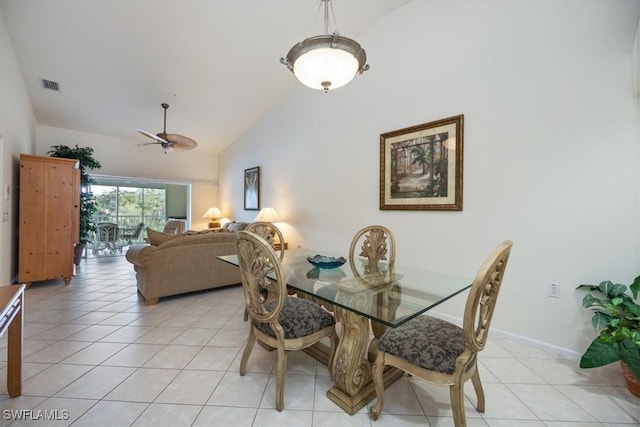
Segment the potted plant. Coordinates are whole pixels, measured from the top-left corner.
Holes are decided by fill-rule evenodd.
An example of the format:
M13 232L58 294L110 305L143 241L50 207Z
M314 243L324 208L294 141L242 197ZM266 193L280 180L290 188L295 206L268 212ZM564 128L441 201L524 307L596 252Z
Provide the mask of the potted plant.
M48 153L52 157L56 157L74 159L78 160L80 172L80 186L79 229L80 240L75 246L75 256L74 261L77 266L80 262L81 256L92 232L96 233L97 227L94 221L94 215L97 210L95 195L90 191L90 185L96 183L87 171L101 168L101 164L93 156L94 149L90 147L80 147L76 144L74 148L64 145L53 145Z
M610 281L603 281L597 287L592 285L582 285L578 287L589 287L592 292L583 297L582 306L593 310L592 324L598 335L584 352L580 362L580 368L590 368L597 367L620 361L628 388L634 394L640 397L640 306L638 298L640 291L640 276L637 276L629 287L631 294L627 293L627 286L622 284L615 284Z

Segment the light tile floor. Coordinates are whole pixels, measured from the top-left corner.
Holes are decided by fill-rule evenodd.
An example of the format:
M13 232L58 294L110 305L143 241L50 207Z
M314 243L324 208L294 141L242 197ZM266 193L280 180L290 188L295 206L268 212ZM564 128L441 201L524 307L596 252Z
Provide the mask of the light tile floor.
M249 373L241 378L238 372L240 354L247 332L247 325L243 320L243 297L239 286L162 299L158 305L145 307L136 291L134 271L122 256L84 259L70 287L56 281L33 284L26 292L26 307L23 375L23 396L12 399L7 397L5 384L0 397L0 426L234 426L347 426L396 427L422 425L453 426L448 391L405 376L387 390L384 410L378 422L371 422L365 408L353 416L347 415L324 396L331 382L326 368L301 352L290 355L285 386L285 410L279 414L274 408L274 354L256 346L249 364ZM469 426L571 426L575 427L640 425L640 401L625 389L620 370L616 366L587 371L579 369L576 362L511 340L493 337L479 360L486 397L486 412L480 415L474 408L475 397L472 387L468 385L466 412ZM6 376L6 351L2 351L2 364L1 379ZM0 344L7 347L5 337Z

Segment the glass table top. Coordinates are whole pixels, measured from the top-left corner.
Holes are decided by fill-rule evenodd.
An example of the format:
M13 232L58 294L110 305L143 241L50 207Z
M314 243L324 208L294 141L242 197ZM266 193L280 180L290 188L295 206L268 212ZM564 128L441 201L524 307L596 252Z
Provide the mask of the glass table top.
M294 249L285 251L282 267L288 286L300 292L314 296L322 300L392 327L396 327L470 288L472 279L415 268L411 268L397 265L390 272L387 264L379 263L375 272L367 272L366 260L355 259L352 266L348 261L339 267L329 269L316 267L306 259L319 254L328 255L322 252L306 249ZM217 257L223 261L238 265L237 254Z

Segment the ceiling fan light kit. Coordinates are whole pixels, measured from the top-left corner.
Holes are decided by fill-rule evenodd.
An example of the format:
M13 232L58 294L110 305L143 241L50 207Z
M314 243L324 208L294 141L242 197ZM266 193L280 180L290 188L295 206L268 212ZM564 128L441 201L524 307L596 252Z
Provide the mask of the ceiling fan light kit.
M159 144L163 149L165 153L179 151L191 150L197 146L197 142L194 140L185 136L177 134L168 134L166 131L166 119L167 109L169 108L169 104L165 103L160 104L164 110L164 121L163 132L154 135L154 134L139 128L135 129L140 133L154 140L154 142L144 143L138 145L146 145Z
M349 83L356 75L368 70L369 66L366 62L366 53L359 43L349 38L340 36L338 32L329 33L329 0L320 0L324 7L324 26L325 34L308 38L292 47L285 58L280 58L280 62L286 66L298 79L303 84L314 89L322 90L326 93L331 89L339 88Z

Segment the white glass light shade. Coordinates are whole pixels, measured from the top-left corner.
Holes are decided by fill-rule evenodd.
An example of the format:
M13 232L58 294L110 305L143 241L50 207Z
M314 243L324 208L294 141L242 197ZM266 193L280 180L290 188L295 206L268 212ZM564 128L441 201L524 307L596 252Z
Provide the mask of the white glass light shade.
M257 216L255 217L254 222L277 222L281 220L279 216L274 208L267 207L262 209L261 209Z
M203 214L202 218L210 218L215 219L223 217L223 215L219 208L215 207L211 207Z
M331 48L320 48L310 51L300 56L295 62L293 66L293 72L300 82L311 88L320 90L329 89L335 89L343 86L350 82L354 77L358 69L358 62L352 54L343 50Z
M334 34L311 37L293 46L288 53L286 58L281 58L280 62L285 65L295 74L299 81L312 88L326 91L344 86L352 80L356 73L360 74L369 69L369 65L366 62L366 54L358 42L335 33Z

